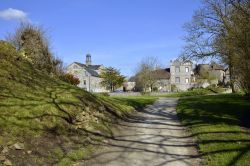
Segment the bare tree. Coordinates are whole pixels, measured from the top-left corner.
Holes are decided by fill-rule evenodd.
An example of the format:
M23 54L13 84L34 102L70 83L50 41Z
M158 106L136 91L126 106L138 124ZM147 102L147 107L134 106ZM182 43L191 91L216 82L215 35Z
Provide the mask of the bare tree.
M155 57L150 56L152 57L147 57L143 59L142 60L139 64L137 69L136 70L135 78L136 82L136 88L140 90L147 91L148 88L151 92L153 89L153 87L157 80L156 80L154 71L160 68L160 64L158 59Z
M232 86L231 86L234 92L234 83L236 78L242 82L242 86L246 91L250 91L249 86L249 78L245 74L250 72L250 70L246 66L249 66L249 34L250 30L249 26L250 20L250 0L203 0L203 7L195 12L192 21L188 23L184 26L187 32L187 36L185 37L186 45L184 48L184 55L186 58L199 59L209 58L214 57L218 58L229 66ZM245 61L240 63L243 59ZM243 69L242 66L245 66Z

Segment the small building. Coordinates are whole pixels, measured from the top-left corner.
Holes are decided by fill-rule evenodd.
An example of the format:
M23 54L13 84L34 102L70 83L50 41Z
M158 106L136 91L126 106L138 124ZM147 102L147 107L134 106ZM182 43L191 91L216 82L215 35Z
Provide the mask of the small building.
M101 83L102 79L100 76L100 74L104 68L104 66L102 65L94 65L92 64L91 55L89 54L87 54L85 64L77 62L74 62L67 67L66 69L68 73L72 74L80 80L80 84L78 86L90 92L108 92L105 87L102 87L100 83Z
M154 79L156 79L156 81L153 87L153 91L156 90L160 92L167 92L171 91L170 78L170 68L165 68L167 69L160 69L154 70L152 76L153 74Z
M200 64L196 66L195 70L196 78L198 79L202 79L206 80L210 84L218 85L219 83L226 84L228 81L229 83L230 77L229 70L224 68L223 66L218 64L214 62L210 63L212 64Z
M127 78L127 82L126 80L123 84L123 90L124 92L129 91L134 91L135 90L136 82L134 75L133 77Z

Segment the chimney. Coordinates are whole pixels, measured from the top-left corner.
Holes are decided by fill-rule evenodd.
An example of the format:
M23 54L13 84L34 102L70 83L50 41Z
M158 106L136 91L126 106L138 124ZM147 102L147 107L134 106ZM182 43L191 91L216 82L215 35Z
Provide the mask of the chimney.
M91 56L92 55L88 54L86 56L86 64L87 66L91 65Z

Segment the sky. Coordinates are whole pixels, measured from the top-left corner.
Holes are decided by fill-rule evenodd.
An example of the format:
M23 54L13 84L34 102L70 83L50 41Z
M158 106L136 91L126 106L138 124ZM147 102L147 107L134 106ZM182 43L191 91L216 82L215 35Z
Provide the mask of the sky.
M130 76L134 74L136 68L142 59L150 56L157 57L163 67L168 67L170 60L177 58L179 56L184 45L183 37L185 33L182 25L191 20L194 10L198 9L200 5L200 0L52 0L0 0L0 39L4 39L8 33L13 33L20 23L20 21L26 21L44 28L51 42L53 52L68 65L74 62L85 63L85 57L87 53L92 54L92 64L102 64L105 66L111 66L120 69L121 73L126 76Z

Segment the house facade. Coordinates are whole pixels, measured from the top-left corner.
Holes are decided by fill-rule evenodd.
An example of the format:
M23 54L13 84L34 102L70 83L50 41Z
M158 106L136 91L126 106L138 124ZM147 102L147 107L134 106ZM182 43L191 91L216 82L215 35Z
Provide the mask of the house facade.
M170 83L172 86L172 91L174 87L178 90L184 91L192 87L193 85L194 80L195 82L193 75L193 63L190 61L188 61L182 62L178 60L173 60L175 61L170 61Z
M91 56L92 55L88 54L86 56L86 60L85 64L80 63L78 62L74 62L71 64L66 68L67 72L68 73L72 74L76 77L79 78L80 82L79 87L84 89L90 92L108 92L105 87L102 87L101 84L102 78L100 78L100 74L104 68L104 66L102 65L92 65Z
M148 91L171 92L169 91L183 91L187 90L192 87L193 87L195 79L194 80L193 71L192 65L193 65L191 61L182 62L178 60L173 60L175 61L170 61L170 68L160 69L155 70L153 71L151 76L156 80L154 84L153 85L153 89L149 88Z
M229 70L228 68L225 69L224 67L220 65L215 63L215 62L210 63L212 64L201 64L197 65L195 69L197 80L204 80L204 81L206 84L208 86L212 84L216 85L219 84L226 84L228 83L230 79L230 75ZM205 87L207 86L203 86L201 87Z

